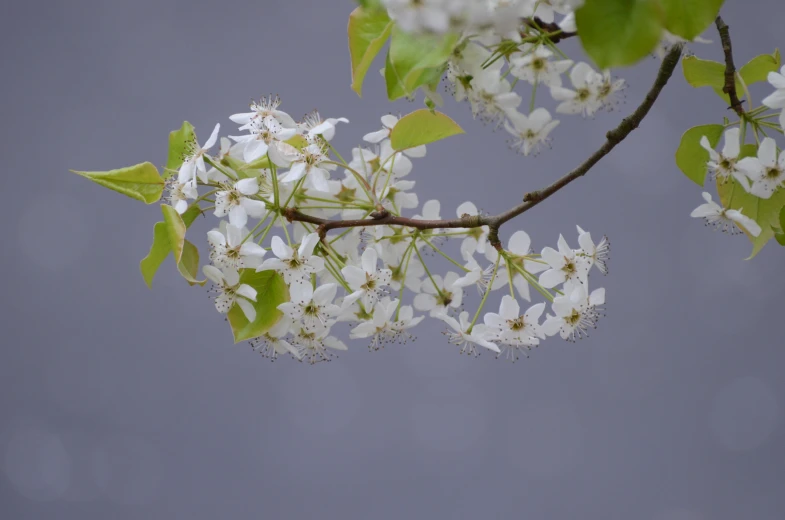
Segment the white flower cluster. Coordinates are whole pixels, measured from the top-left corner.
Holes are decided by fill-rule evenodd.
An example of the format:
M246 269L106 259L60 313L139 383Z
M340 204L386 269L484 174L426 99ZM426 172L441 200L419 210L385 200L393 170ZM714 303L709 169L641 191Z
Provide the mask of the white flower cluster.
M785 150L779 150L775 139L765 136L764 127L782 133L785 123L785 67L779 72L769 72L768 82L775 88L775 92L763 99L763 107L749 112L747 116L752 122L752 128L758 141L757 150L755 156L742 156L742 125L746 130L747 122L741 122L740 126L727 129L724 134L724 143L721 152L717 152L712 146L707 135L701 138L700 144L709 154L707 165L713 179L722 184L735 180L747 193L762 199L769 199L779 190L785 188ZM709 193L703 192L705 202L691 213L692 217L706 219L706 223L728 233L736 233L745 230L753 237L758 237L763 231L757 222L743 213L744 208L730 209L715 203ZM765 114L765 108L780 110L779 114ZM779 117L779 125L768 120L774 117ZM748 208L751 212L756 208Z
M426 32L445 33L449 31L474 31L480 29L492 29L500 33L505 34L517 29L516 23L522 18L537 17L546 23L553 23L555 13L566 15L583 4L585 0L381 0L382 5L387 8L390 17L406 32Z
M468 101L474 116L497 128L502 126L512 135L511 148L525 155L537 153L541 147L549 142L551 132L559 123L545 107L536 107L536 94L548 90L556 103L555 112L562 114L579 114L589 118L602 109L611 109L615 106L617 94L626 85L623 79L612 80L609 71L597 72L586 62L574 63L553 43L559 35L575 31L574 9L583 2L546 0L471 1L463 0L386 0L384 4L399 27L408 32L458 32L462 37L450 57L447 70L448 89L458 101ZM518 83L530 85L532 98L525 113L519 110L524 98L514 90ZM441 104L440 95L425 88L426 95L436 104ZM554 24L555 12L565 15L558 25ZM571 85L566 87L561 79L563 74L568 74Z
M298 123L280 109L280 99L271 97L253 104L250 112L230 116L244 134L220 139L220 152L213 156L208 152L218 141L218 124L205 145L192 144L170 188L169 202L182 214L195 206L204 211L210 208L220 221L208 234L210 264L202 272L213 284L216 309L225 314L237 305L250 323L257 318L257 305L265 296L249 285L247 274L276 270L289 288L289 301L278 306L284 317L263 335L252 340L253 347L270 358L286 355L313 363L331 359L335 350L347 350L347 345L333 334L336 323L352 322L351 338L365 340L371 349L411 339L411 331L426 315L446 322L450 342L461 346L460 352L478 354L478 346L515 359L553 334L572 341L585 335L603 313L604 289L589 291L588 276L593 267L606 274L609 246L606 238L595 244L589 233L578 228L579 249L571 249L561 236L556 249L545 247L540 254L531 253L529 235L519 230L511 236L506 248L491 246L488 227L423 229L401 225L346 226L320 238L317 227L307 219L356 219L372 221L380 211L397 217L411 210L413 220L440 220L441 204L435 199L421 205L409 177L415 159L426 154L425 145L399 152L392 148L389 136L399 119L390 115L382 117L382 129L365 135L366 145L352 149L351 160L346 163L330 143L340 119L323 119L314 112ZM538 303L521 312L519 299L530 300L531 286L551 304L552 313L544 317L546 303ZM475 285L482 298L474 314L464 310L464 291ZM497 312L482 313L491 293L508 287ZM467 201L456 209L458 218L480 214L475 205ZM449 239L460 240L458 261L443 249ZM450 268L444 274L436 273L433 260L443 256ZM290 218L294 209L309 218Z

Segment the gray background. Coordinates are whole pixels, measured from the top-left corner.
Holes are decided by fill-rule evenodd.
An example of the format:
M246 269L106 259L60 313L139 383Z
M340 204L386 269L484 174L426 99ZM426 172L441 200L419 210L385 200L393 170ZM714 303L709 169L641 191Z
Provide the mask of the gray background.
M250 98L277 91L294 117L318 107L325 116L347 116L353 124L339 129L338 145L346 152L389 111L409 111L420 104L386 104L375 64L362 100L350 91L345 25L351 1L89 1L8 3L0 22L3 73L0 129L3 144L2 347L0 358L0 518L476 518L696 520L785 518L784 348L782 339L783 249L770 244L754 262L743 262L750 248L745 238L715 234L687 216L701 201L700 190L681 175L671 160L681 132L692 125L720 121L725 108L710 92L690 89L678 74L642 127L587 176L502 230L504 238L522 227L533 237L535 249L554 244L561 231L575 244L575 223L613 240L611 275L599 281L608 289L608 316L590 339L574 344L550 339L528 359L512 365L487 355L475 360L459 356L433 323L418 328L419 341L370 354L360 341L336 362L309 367L285 360L271 364L242 345L232 346L230 333L201 289L188 288L168 262L150 292L137 272L161 213L68 173L69 168L96 170L165 159L168 132L188 118L204 138L216 121L233 131L228 115L242 110ZM431 147L413 173L421 200L441 198L445 217L467 197L494 213L567 171L601 143L603 133L622 117L619 111L590 121L564 117L551 150L527 160L506 149L506 135L471 121L466 105L447 107L469 134ZM779 1L729 2L725 9L739 62L783 44ZM630 83L621 111L630 111L641 99L659 63L653 58L623 75ZM720 58L718 43L692 48L702 56Z

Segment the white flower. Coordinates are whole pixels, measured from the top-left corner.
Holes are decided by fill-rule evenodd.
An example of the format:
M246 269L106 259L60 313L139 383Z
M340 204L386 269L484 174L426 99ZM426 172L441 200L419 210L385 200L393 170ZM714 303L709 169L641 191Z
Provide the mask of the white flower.
M279 355L289 353L296 359L302 360L302 352L284 339L289 333L293 323L289 318L284 317L280 320L262 336L255 338L251 340L252 348L263 356L269 358L274 361Z
M324 284L315 289L308 282L301 284L292 284L290 288L290 301L278 305L278 309L295 321L302 320L305 330L313 329L318 326L327 326L329 321L337 316L341 310L339 306L332 303L337 293L337 285L333 283Z
M396 210L416 208L419 204L419 199L416 193L407 191L414 188L416 181L399 180L392 183L379 194L379 199L383 201L391 203Z
M484 268L471 255L466 258L465 268L468 269L463 276L454 281L454 286L463 288L472 285L476 285L479 293L483 294L487 289L493 274L494 264L490 265ZM499 276L497 272L497 281ZM496 288L496 282L493 287Z
M758 150L757 157L748 157L741 159L738 163L738 168L746 174L752 182L749 192L758 197L766 199L770 198L774 191L785 184L785 151L781 152L778 158L776 142L771 138L763 138Z
M348 265L341 270L346 281L354 292L346 297L345 301L353 302L362 299L362 303L365 309L369 310L373 309L377 301L384 292L382 288L388 285L391 281L392 273L390 269L377 269L378 258L378 254L376 250L369 247L364 252L361 258L361 267L357 267L352 265Z
M539 284L548 289L555 287L560 284L566 284L565 289L569 290L569 286L577 283L582 284L586 282L587 277L591 264L585 256L579 255L580 251L575 251L570 248L562 235L560 235L558 243L558 251L546 246L541 253L542 259L550 265L550 269L542 273L539 278Z
M596 75L595 78L596 85L595 86L597 99L601 102L602 106L610 110L615 102L615 95L626 87L625 80L620 78L615 80L612 79L608 70L606 70L600 75Z
M284 243L281 237L275 236L271 239L271 249L277 258L267 258L256 271L275 270L282 274L286 283L290 285L294 283L306 283L311 274L315 274L324 270L324 259L313 254L314 249L319 240L318 233L311 233L303 238L299 248L295 250Z
M465 311L460 313L458 321L444 313L436 313L435 317L444 321L452 330L445 333L448 338L448 342L461 347L460 353L477 356L479 353L476 348L478 345L497 353L501 352L497 345L487 339L488 336L486 327L480 324L476 325L469 332L470 324L468 312Z
M599 244L595 245L589 232L585 231L579 225L577 228L579 234L578 241L581 248L575 255L585 258L589 261L589 269L595 265L602 274L607 275L608 271L608 263L610 252L610 244L607 236L603 236Z
M251 133L247 135L229 137L244 146L243 151L243 160L248 163L252 162L265 156L275 143L282 142L292 138L298 131L294 128L285 128L273 115L269 115L262 118L254 119L247 125Z
M554 99L561 102L556 109L556 113L573 114L582 114L586 116L593 116L602 106L602 101L598 98L597 78L602 77L585 62L579 62L570 72L570 78L574 91L560 86L551 87L551 94Z
M541 144L547 142L549 133L559 124L559 120L553 120L549 112L544 108L537 108L528 116L518 112L512 112L508 114L509 122L505 121L505 129L517 139L513 144L513 148L521 152L525 155L529 155L532 151L537 152Z
M490 338L501 343L506 347L508 359L517 360L520 352L539 345L540 338L544 339L545 335L541 329L538 321L544 310L546 304L542 303L531 306L524 315L520 315L520 307L517 301L510 295L503 295L498 314L490 312L485 314L484 321Z
M390 342L398 341L403 337L409 339L408 329L418 324L424 317L413 318L413 309L409 306L401 307L398 320L394 317L398 309L399 299L392 300L385 298L374 306L372 319L361 322L351 332L350 337L354 339L359 338L372 338L369 349L378 350Z
M773 109L781 109L780 119L779 117L780 126L785 128L785 66L783 66L779 73L775 72L769 72L768 77L768 82L776 89L774 93L771 94L762 100L762 104Z
M240 277L238 272L233 269L224 269L223 271L211 265L203 266L203 272L207 278L213 282L218 293L215 302L216 309L223 314L227 313L236 302L238 304L249 322L254 322L256 315L256 311L252 303L256 301L257 291L247 284L240 284Z
M705 202L692 211L690 216L696 218L704 218L709 226L711 225L724 232L735 234L738 225L755 237L759 236L761 232L760 226L753 220L741 213L741 207L739 210L727 209L719 205L713 201L711 195L707 192L702 193Z
M332 353L325 349L339 350L343 351L348 350L346 344L332 336L329 336L330 328L321 326L309 329L300 328L294 332L292 342L295 346L299 348L302 355L311 365L323 361L329 361L332 357Z
M238 180L233 186L227 186L223 190L216 193L216 199L214 215L218 217L229 216L229 220L232 225L242 229L247 223L248 216L255 218L261 218L265 215L267 210L264 202L248 198L259 193L259 186L257 177L255 177Z
M485 253L487 245L487 239L489 231L489 225L471 228L460 228L455 231L459 232L462 231L467 233L467 237L463 241L460 248L463 258L467 259L476 252ZM479 211L474 203L468 201L459 205L456 211L457 217L462 218L466 215L471 216L475 216L479 215Z
M387 7L389 15L404 32L412 32L430 31L443 34L449 30L451 17L450 2L442 0L382 0L382 4Z
M256 268L261 264L266 251L249 237L247 229L241 229L230 224L226 225L223 220L221 228L208 231L208 240L210 247L210 258L213 264L220 268L229 268L238 270L242 268Z
M206 172L204 156L209 149L216 143L218 133L220 129L220 124L216 124L210 136L202 148L196 142L190 143L189 150L178 172L178 181L181 183L186 183L195 179L197 172Z
M198 198L197 184L195 178L185 182L181 182L173 177L167 181L167 188L168 192L167 201L177 212L178 214L182 214L187 210L188 206L187 200Z
M433 199L425 202L422 207L422 214L415 215L411 218L421 220L441 220L440 213L440 203L437 199ZM432 232L436 232L434 229Z
M496 129L505 119L507 114L520 106L522 99L517 93L511 91L511 85L507 80L502 78L499 70L489 69L472 77L468 96L471 106L473 117L478 118L487 123L492 124Z
M422 311L430 311L430 314L433 318L439 314L445 314L449 308L455 309L459 308L462 302L463 294L462 288L454 283L459 279L459 275L454 272L448 272L443 279L438 273L433 275L431 280L425 280L421 288L422 292L416 295L413 301L415 309Z
M509 283L508 261L512 270L512 283L524 300L530 301L529 281L520 270L530 275L536 274L549 268L548 264L543 261L531 258L531 239L525 231L519 230L510 237L506 250L507 261L500 264L495 281L491 289L496 290ZM499 252L494 248L487 248L485 255L490 262L495 263Z
M267 117L273 117L279 124L285 128L296 128L296 123L290 115L278 109L281 103L279 96L270 96L266 98L262 98L259 102L252 102L250 106L251 112L247 113L241 113L230 116L230 119L234 122L241 125L241 130L250 128L249 125L262 120Z
M721 153L716 152L706 136L701 136L700 145L709 152L710 159L707 164L712 172L714 178L720 179L723 182L727 181L731 176L741 183L747 192L750 189L749 182L746 176L737 166L738 157L740 152L739 128L731 128L726 131L724 135L724 145Z
M542 325L542 331L549 336L559 333L563 339L574 341L588 335L588 330L596 327L596 323L602 315L602 306L605 302L605 290L602 288L594 290L588 297L584 286L576 286L569 295L560 296L555 298L552 305L555 316L549 316Z
M283 175L279 178L280 182L285 183L293 183L307 176L305 185L318 191L323 192L330 192L330 187L328 182L330 174L328 170L334 169L335 165L325 164L329 159L328 155L320 145L313 143L299 150L293 147L280 147L279 150L284 149L289 153L283 153L284 160L289 163L290 168L288 172Z
M335 134L335 129L338 122L349 123L349 120L345 118L334 118L322 119L318 111L314 111L306 115L302 123L298 127L306 134L308 138L313 139L316 135L320 135L327 141L331 141Z
M524 51L523 56L517 53L510 58L511 74L534 85L541 83L551 87L562 86L561 74L567 71L573 64L572 60L567 60L549 61L553 54L550 50L541 45L528 52Z

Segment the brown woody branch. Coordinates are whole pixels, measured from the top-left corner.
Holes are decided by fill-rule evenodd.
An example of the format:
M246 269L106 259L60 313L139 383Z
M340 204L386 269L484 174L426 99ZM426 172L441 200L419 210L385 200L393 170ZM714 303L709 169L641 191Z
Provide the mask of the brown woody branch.
M334 229L356 227L384 225L397 225L421 230L441 228L471 228L483 226L489 226L489 240L498 250L502 247L498 237L498 230L502 224L522 214L585 174L635 129L637 128L648 113L675 70L682 52L682 45L677 45L672 48L663 60L655 81L641 104L615 128L607 133L605 143L579 166L544 189L527 193L524 197L522 203L504 212L494 216L480 215L464 215L459 219L439 220L421 220L395 216L383 209L371 214L371 218L351 220L334 220L324 219L305 214L294 208L285 208L282 213L290 222L295 221L306 222L316 225L320 238L324 239L327 232Z
M744 111L742 102L739 98L736 88L736 71L733 58L732 44L729 32L729 27L719 15L715 21L716 26L719 33L724 54L726 67L725 67L723 92L729 96L730 106L740 118L744 115Z
M557 23L553 22L547 23L538 17L527 18L523 21L527 26L552 35L548 38L555 44L565 39L576 36L577 32L569 32L563 31Z

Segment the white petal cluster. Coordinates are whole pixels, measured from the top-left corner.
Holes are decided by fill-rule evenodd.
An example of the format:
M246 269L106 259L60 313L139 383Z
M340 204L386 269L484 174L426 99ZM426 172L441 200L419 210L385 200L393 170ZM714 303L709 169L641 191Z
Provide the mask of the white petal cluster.
M532 251L529 235L520 229L511 234L504 247L491 245L488 226L420 230L408 225L375 225L351 227L322 234L308 219L340 219L373 220L381 212L418 221L439 221L446 212L436 198L420 204L411 175L415 162L427 154L425 145L396 151L389 140L400 119L390 114L382 117L380 127L364 135L364 145L352 149L348 164L330 143L344 118L324 118L316 111L297 122L280 108L280 99L273 96L252 104L250 111L230 116L242 134L220 139L220 151L210 156L210 147L219 142L218 125L204 146L192 145L176 178L186 189L178 210L183 214L193 208L220 219L207 233L210 264L201 269L211 284L217 311L228 315L233 325L244 318L250 325L270 319L269 293L259 280L269 280L274 271L286 285L287 301L276 305L281 319L251 342L254 350L273 360L284 355L311 363L329 360L348 347L336 332L337 324L350 324L348 336L374 350L411 341L413 328L428 316L444 324L447 341L463 354L476 355L485 350L514 361L555 333L570 340L581 336L597 322L602 304L596 290L588 294L589 271L594 267L607 273L608 244L605 238L596 245L589 234L578 227L580 249L571 249L561 236L556 249L547 247L537 254ZM542 108L528 116L504 111L507 125L516 130L528 153L544 142L555 124ZM483 213L469 200L455 208L454 215L470 224ZM532 294L541 294L546 300L521 311L519 300L531 301ZM556 79L534 74L526 80L555 85ZM294 209L308 218L289 218ZM546 302L552 302L552 314L546 314ZM213 204L210 213L202 205Z

